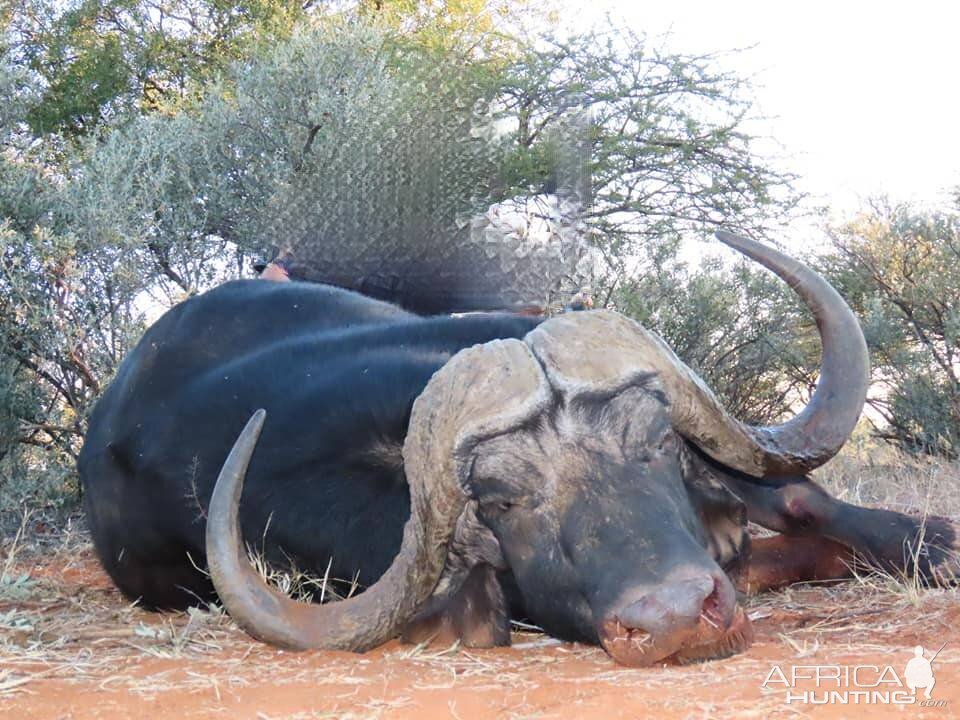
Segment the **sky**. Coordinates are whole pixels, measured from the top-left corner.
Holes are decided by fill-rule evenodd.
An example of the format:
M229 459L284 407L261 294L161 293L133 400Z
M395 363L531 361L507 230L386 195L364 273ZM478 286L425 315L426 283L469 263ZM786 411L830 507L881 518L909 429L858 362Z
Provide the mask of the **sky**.
M606 14L675 53L699 53L745 49L719 58L720 66L753 78L757 113L768 118L748 126L753 134L772 137L781 168L800 174L799 186L817 201L832 206L840 218L853 213L869 197L883 193L896 201L911 201L933 206L946 202L950 190L960 185L960 3L950 1L862 2L858 0L810 1L803 3L678 0L655 2L596 0L589 5L562 0L562 21L572 19L581 26L588 16L601 23Z

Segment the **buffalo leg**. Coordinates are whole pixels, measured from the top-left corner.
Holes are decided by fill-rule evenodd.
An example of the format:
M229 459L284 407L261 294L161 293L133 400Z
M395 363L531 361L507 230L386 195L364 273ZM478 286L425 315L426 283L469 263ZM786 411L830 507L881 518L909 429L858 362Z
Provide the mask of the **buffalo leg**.
M824 537L790 537L783 534L771 537L757 538L752 541L749 559L739 570L734 579L737 590L750 594L781 588L799 582L840 580L851 577L855 561L854 553L845 545Z
M955 583L960 577L960 549L956 524L945 518L933 516L922 518L886 510L864 508L837 500L807 477L755 480L727 475L722 480L746 504L748 520L788 536L836 541L874 567L895 574L918 574L924 581L942 584Z

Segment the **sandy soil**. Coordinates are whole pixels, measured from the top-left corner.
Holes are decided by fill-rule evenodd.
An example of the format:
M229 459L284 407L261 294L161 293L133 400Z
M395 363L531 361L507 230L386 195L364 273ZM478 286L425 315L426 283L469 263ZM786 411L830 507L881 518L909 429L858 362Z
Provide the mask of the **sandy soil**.
M538 633L517 632L512 649L485 650L404 646L395 642L365 655L327 652L287 653L252 642L217 611L157 616L129 606L110 585L86 544L18 559L8 569L0 600L0 717L57 719L132 718L172 719L217 717L262 720L326 718L637 718L754 718L811 716L817 718L960 718L960 603L954 590L916 591L884 581L855 582L832 587L796 587L747 602L758 638L751 651L732 659L693 666L635 670L616 666L600 649L558 643ZM934 665L937 681L932 697L939 707L787 703L783 682L761 687L775 665L789 678L796 669L816 665L892 667L900 677L916 643L933 650L947 643ZM861 670L864 683L877 682L877 670ZM814 689L813 681L799 681L795 692ZM888 684L876 689L901 689Z

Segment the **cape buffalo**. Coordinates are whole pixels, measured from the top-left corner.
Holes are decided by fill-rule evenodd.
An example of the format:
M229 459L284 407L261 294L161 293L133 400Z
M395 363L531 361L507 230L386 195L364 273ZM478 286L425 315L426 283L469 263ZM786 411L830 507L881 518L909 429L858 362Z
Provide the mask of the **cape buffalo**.
M234 281L176 306L151 327L125 361L93 413L79 465L87 514L98 556L123 593L155 608L178 607L217 596L238 624L255 637L288 648L336 648L363 651L402 633L412 641L438 636L476 646L508 644L510 616L527 617L556 637L601 644L617 662L634 665L702 660L738 653L750 642L750 623L737 603L735 586L750 592L799 580L846 577L853 552L874 564L940 581L957 570L956 534L950 522L852 506L831 497L806 476L840 450L861 414L868 382L868 353L856 318L829 284L800 262L752 241L720 232L719 239L771 269L798 293L817 320L824 352L818 387L809 404L791 421L772 427L750 427L731 417L704 383L654 334L614 311L577 311L548 319L503 315L421 317L348 291L300 282ZM296 602L265 584L246 559L245 542L263 549L269 562L359 581L367 590L350 599L321 605ZM784 534L751 545L748 519Z

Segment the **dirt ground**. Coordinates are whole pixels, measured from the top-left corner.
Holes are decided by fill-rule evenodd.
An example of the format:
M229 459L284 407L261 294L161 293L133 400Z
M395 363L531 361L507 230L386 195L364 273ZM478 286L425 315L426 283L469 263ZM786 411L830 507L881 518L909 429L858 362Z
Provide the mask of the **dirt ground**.
M893 717L960 718L960 603L954 590L915 590L886 580L865 579L831 587L800 586L747 601L757 638L751 650L735 658L693 666L629 669L617 666L598 648L559 643L537 632L516 632L513 648L489 650L405 646L395 642L365 655L329 652L286 653L250 640L217 610L161 615L131 607L113 588L82 537L39 552L22 552L7 562L0 601L0 717L30 719L152 718L156 720L217 717L262 720L329 718L643 718ZM916 644L926 647L928 656L946 642L934 665L937 682L931 698L936 706L786 702L793 675L811 675L811 666L869 667L859 670L859 686L825 679L820 688L854 690L873 684L876 690L904 690L883 669L889 664L900 679ZM815 691L814 681L798 679L791 692Z

